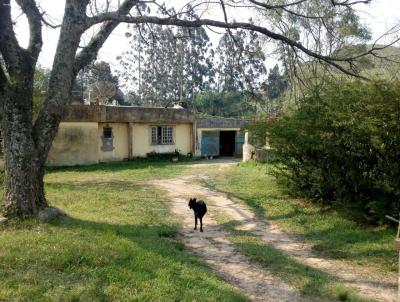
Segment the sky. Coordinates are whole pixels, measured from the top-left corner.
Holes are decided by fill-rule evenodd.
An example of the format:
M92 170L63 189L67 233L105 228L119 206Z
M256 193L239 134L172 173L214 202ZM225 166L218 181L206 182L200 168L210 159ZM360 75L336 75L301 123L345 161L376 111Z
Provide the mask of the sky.
M400 23L400 0L373 0L372 4L364 5L358 5L357 10L362 22L368 25L372 33L373 39L377 38L395 25ZM105 61L110 64L112 69L118 69L119 64L116 58L128 49L128 39L124 36L127 29L125 24L121 24L116 28L100 51L97 59ZM50 68L55 51L59 32L58 31L47 27L43 27L43 39L44 43L42 52L39 58L39 64L43 67ZM37 1L46 13L46 19L54 24L61 23L64 6L64 1L60 0L39 0ZM29 37L29 32L25 18L22 16L17 18L15 29L21 45L26 47ZM247 21L252 14L244 9L236 9L227 13L229 16L237 21ZM179 0L164 0L167 6L173 6L178 8L187 3L187 1ZM211 8L207 14L206 18L218 18L218 15ZM216 44L219 38L217 34L209 33L212 43ZM90 39L90 33L86 33L83 38L84 42ZM13 14L15 17L19 14L13 5ZM270 64L276 64L272 60ZM268 69L273 66L267 66Z

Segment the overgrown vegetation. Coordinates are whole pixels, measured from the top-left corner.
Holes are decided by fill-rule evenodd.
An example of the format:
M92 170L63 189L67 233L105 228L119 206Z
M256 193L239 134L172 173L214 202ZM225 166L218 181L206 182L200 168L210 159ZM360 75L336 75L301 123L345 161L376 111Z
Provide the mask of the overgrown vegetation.
M202 301L245 301L246 299L208 269L194 256L186 252L183 245L177 237L177 227L174 221L170 219L167 201L161 192L157 192L153 187L144 186L140 181L154 177L159 178L167 177L183 172L184 166L169 163L127 162L66 169L52 169L46 176L46 192L50 203L67 211L71 218L55 223L39 223L35 220L13 221L7 226L0 226L0 301L196 301L200 296Z
M330 82L313 91L301 100L297 109L280 117L274 121L255 125L253 129L261 139L267 134L276 159L284 165L279 169L278 174L288 180L294 194L308 197L315 201L333 204L340 204L358 213L360 217L371 222L384 223L384 214L398 215L400 207L400 81L360 82L362 81L346 81Z

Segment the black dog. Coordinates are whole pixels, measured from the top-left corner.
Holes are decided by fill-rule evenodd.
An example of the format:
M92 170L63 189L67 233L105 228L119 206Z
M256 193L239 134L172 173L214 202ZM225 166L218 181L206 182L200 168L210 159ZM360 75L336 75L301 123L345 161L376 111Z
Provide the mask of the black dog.
M195 221L195 226L194 230L198 229L197 228L197 219L201 220L200 221L200 231L203 232L202 223L202 219L205 214L206 214L207 210L207 208L205 202L201 200L197 201L196 202L196 198L191 198L188 204L189 208L193 210L194 211Z

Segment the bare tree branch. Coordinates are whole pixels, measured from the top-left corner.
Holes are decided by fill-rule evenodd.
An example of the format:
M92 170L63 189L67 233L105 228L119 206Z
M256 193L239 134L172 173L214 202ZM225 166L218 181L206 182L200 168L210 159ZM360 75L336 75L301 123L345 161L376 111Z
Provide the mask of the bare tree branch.
M36 64L37 59L42 48L43 43L42 38L42 26L41 22L42 20L42 16L34 0L17 0L18 4L27 17L29 25L30 31L30 39L29 43L28 50L31 56L33 63Z
M331 0L332 5L337 6L344 6L348 7L352 6L356 4L367 4L371 3L372 0L363 0L349 1L351 0L339 1Z
M281 34L276 33L269 30L267 28L244 22L225 22L207 19L189 20L185 20L174 18L162 18L155 16L128 16L115 13L104 13L89 19L87 25L89 27L101 22L108 20L112 20L121 22L138 24L145 23L150 23L162 25L172 25L186 27L193 27L210 26L229 29L243 29L258 32L277 41L279 41L298 49L310 56L325 62L331 65L346 74L367 80L367 78L346 69L337 62L348 62L349 60L345 58L338 58L326 56L317 53L307 48L300 43Z
M66 0L66 6L65 13L60 31L60 35L53 63L47 95L33 127L35 142L40 162L44 164L51 146L48 142L53 140L57 132L65 107L69 100L74 77L73 68L73 64L76 52L81 36L85 30L84 25L87 18L86 14L86 10L89 0Z
M8 73L12 76L18 75L19 69L23 64L22 62L22 54L23 50L19 45L14 32L13 27L11 16L11 9L10 0L0 0L0 52L4 60L6 67Z
M42 13L42 17L41 19L43 23L44 24L49 27L53 29L60 28L61 26L61 24L53 24L49 21L46 20L44 16L45 13Z
M105 21L98 33L93 37L86 47L84 47L76 57L74 65L74 71L75 75L85 66L96 58L98 52L114 29L121 23L117 20L109 20L105 20ZM136 0L125 0L121 5L116 12L111 13L119 16L127 15L130 11L134 5L135 5L140 1Z
M269 10L276 9L281 9L300 4L305 2L309 0L300 0L289 3L284 4L280 4L272 5L254 0L248 0L252 3L262 7Z

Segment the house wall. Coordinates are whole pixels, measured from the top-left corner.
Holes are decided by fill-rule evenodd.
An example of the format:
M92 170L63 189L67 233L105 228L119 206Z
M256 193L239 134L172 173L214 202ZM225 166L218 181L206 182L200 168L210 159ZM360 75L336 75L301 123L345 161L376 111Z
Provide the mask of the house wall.
M174 145L151 145L151 126L159 125L161 124L149 123L142 123L138 124L136 123L132 125L132 155L137 156L144 157L147 153L154 152L159 153L163 153L174 152L177 148L181 154L186 154L192 152L192 124L189 123L185 124L164 124L166 125L174 127Z
M193 140L192 127L192 123L180 124L166 124L174 127L174 145L151 145L151 126L161 124L147 123L128 123L116 123L78 122L61 122L58 132L48 156L47 165L52 166L69 166L94 164L100 162L118 161L125 160L133 156L145 157L148 152L164 153L173 152L177 149L183 154L192 153ZM103 127L108 127L112 128L112 148L103 148Z
M52 166L68 166L93 164L98 163L99 154L98 153L98 122L63 122L60 123L58 132L54 140L47 159L47 165Z
M128 123L99 123L98 132L98 143L99 161L102 162L115 161L119 161L128 159ZM111 151L106 151L102 150L103 142L102 136L103 136L103 127L108 127L112 128L113 142L113 147Z

